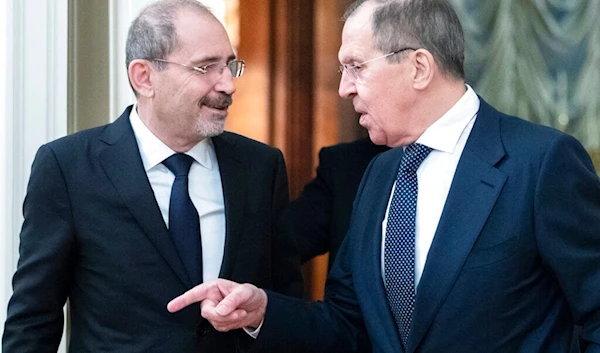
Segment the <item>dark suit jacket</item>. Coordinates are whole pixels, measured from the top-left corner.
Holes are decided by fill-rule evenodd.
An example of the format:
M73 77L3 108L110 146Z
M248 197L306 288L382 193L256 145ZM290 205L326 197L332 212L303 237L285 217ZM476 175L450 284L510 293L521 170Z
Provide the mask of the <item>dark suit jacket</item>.
M557 131L502 114L482 101L479 113L458 165L418 288L407 352L438 353L490 352L535 353L578 351L573 329L576 323L582 324L582 338L588 353L600 352L600 183L587 153L577 140ZM349 232L328 279L325 303L314 304L308 310L305 303L270 293L266 317L255 347L288 347L289 352L355 352L360 330L365 327L375 352L403 352L397 328L389 308L382 279L381 258L382 221L403 150L397 148L376 156L366 171L356 198Z
M24 222L21 234L19 265L13 280L14 294L10 300L3 341L4 352L56 352L63 327L63 306L68 297L70 304L70 352L233 352L250 337L242 331L219 333L199 316L199 305L193 305L173 315L166 310L166 304L192 286L162 217L145 172L130 122L129 109L113 124L81 132L41 146L34 161L24 206ZM225 133L213 139L222 179L225 206L226 242L220 277L240 282L249 282L291 295L301 296L302 292L299 258L289 227L287 178L283 157L279 150L232 133Z
M367 137L348 143L343 143L321 149L315 178L307 184L298 198L292 202L291 210L296 240L300 251L302 263L307 261L318 255L329 252L329 268L331 268L340 246L347 232L352 210L352 203L364 172L374 156L389 149L387 146L380 146L373 144Z

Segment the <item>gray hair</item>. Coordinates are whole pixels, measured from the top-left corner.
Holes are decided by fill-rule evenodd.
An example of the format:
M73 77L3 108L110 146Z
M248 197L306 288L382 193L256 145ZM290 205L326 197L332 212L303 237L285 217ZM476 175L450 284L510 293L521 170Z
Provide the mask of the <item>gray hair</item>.
M138 59L166 59L170 53L179 48L179 44L174 19L178 11L185 8L214 17L209 9L197 0L160 0L145 7L133 21L129 29L126 44L126 67L127 69L132 61ZM162 70L167 64L156 61L154 64L158 70Z
M372 13L373 48L385 53L392 52L408 46L414 48L424 48L431 53L443 73L464 80L464 36L461 24L456 13L447 0L357 0L347 8L343 18L345 20L351 17L357 9L365 2L370 1L378 4ZM394 55L387 58L389 62L399 62L402 58Z

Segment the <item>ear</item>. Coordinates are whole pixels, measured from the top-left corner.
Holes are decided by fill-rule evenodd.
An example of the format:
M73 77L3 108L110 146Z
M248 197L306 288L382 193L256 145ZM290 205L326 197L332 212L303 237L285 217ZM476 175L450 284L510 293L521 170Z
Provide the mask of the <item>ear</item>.
M414 54L413 62L415 67L415 72L413 80L413 87L418 90L422 90L428 87L433 79L435 72L436 65L434 59L432 55L428 50L422 49L418 49Z
M151 78L151 75L153 71L149 61L140 59L137 59L132 61L129 65L128 70L129 79L131 84L134 89L140 96L147 97L152 97L154 94L154 90Z

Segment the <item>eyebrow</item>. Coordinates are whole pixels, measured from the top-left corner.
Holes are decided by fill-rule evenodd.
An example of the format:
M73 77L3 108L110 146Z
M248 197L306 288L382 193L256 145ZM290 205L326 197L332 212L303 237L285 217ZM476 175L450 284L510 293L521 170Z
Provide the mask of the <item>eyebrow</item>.
M204 58L191 61L191 65L196 66L198 66L204 63L218 62L223 58L220 56L210 56L208 57L204 57ZM232 55L229 55L226 61L228 63L236 59L236 55L234 54L230 54Z
M339 62L342 64L348 64L354 62L360 62L364 61L360 59L360 56L357 56L355 51L350 53L347 53L343 56L341 61Z

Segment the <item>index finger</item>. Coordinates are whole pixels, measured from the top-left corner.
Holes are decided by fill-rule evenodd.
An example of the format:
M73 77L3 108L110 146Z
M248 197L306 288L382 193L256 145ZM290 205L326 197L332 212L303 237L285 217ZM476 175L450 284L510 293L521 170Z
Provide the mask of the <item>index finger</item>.
M183 294L177 297L170 301L167 305L167 310L172 313L180 310L190 305L195 303L200 302L207 298L209 287L208 283L203 283L187 291Z

